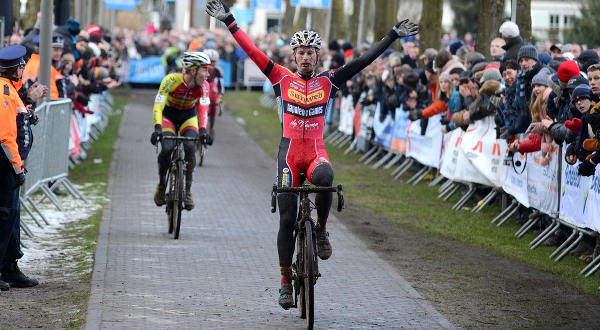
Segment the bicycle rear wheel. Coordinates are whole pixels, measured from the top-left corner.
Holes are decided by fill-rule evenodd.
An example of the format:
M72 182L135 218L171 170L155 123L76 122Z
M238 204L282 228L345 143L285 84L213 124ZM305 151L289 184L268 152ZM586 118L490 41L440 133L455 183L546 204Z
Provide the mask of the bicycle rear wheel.
M172 234L174 239L179 239L180 227L181 213L183 205L184 176L183 169L183 161L178 161L176 170L176 174L174 176L174 182L175 186L174 193L172 213L172 218L173 230Z
M313 238L312 221L305 221L304 257L303 264L304 262L304 296L306 313L307 329L312 330L314 325L314 286L315 282L314 265L314 260L315 256L314 251Z

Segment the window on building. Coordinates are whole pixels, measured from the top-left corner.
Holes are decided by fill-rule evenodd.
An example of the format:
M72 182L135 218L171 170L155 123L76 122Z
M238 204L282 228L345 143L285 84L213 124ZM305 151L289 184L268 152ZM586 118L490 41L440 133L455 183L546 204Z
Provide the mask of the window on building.
M550 28L559 28L560 19L559 21L559 15L550 15Z
M573 19L574 21L574 16L564 16L564 28L570 28L572 27Z

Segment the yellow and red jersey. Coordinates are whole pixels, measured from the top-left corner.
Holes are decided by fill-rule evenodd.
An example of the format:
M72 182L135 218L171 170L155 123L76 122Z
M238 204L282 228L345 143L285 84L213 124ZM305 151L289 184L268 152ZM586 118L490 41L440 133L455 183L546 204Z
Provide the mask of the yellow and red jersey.
M196 86L190 89L184 82L182 73L173 73L166 76L161 83L159 90L156 96L153 111L153 115L154 125L162 123L162 114L165 106L179 110L188 110L194 108L199 99L204 96L203 86Z

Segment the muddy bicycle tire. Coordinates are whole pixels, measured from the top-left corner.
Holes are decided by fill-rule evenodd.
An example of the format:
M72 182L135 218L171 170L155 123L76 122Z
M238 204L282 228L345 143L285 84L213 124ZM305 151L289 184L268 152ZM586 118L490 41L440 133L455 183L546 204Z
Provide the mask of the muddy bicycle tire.
M175 197L173 200L173 204L171 217L172 221L173 229L172 235L174 239L179 239L181 215L183 204L184 178L183 167L183 161L178 161L177 166L176 172L174 176L175 189L174 190Z
M303 272L304 278L304 296L306 313L307 329L312 330L314 325L314 286L315 282L314 265L315 258L313 238L312 221L305 221L304 253L304 258L303 262L304 266Z

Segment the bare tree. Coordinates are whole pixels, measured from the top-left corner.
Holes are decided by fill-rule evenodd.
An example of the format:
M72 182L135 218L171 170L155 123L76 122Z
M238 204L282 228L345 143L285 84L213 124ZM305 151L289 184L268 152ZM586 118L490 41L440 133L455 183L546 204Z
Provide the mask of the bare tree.
M517 0L517 14L516 23L519 27L520 33L521 38L526 41L531 41L532 31L531 8L531 0Z
M441 28L443 9L443 0L428 0L423 2L423 6L420 23L420 49L433 48L438 50L441 46L441 40L442 28Z
M377 2L375 9L375 16L377 24L375 24L374 29L374 42L382 39L398 21L398 0L382 0ZM400 43L396 43L391 46L395 48L400 48Z
M26 11L23 18L22 23L22 28L25 29L32 28L35 24L37 20L37 14L40 10L41 6L41 2L40 0L32 1L34 0L29 0L26 4Z
M330 40L325 41L328 43L332 40L342 38L346 38L347 29L346 18L344 8L344 0L333 0L331 9L332 11L330 29Z
M478 30L476 40L475 50L483 54L487 58L491 58L490 47L491 41L499 35L498 30L503 18L504 0L479 0Z

